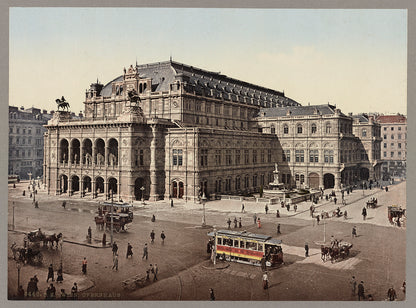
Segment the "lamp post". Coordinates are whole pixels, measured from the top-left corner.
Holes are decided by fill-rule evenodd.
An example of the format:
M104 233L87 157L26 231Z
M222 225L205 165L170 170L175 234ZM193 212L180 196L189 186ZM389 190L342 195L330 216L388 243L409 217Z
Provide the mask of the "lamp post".
M363 195L364 197L364 180L362 184L362 189Z
M22 266L21 262L19 260L16 264L16 266L18 273L18 280L17 285L18 285L17 287L19 291L20 281L20 270Z
M15 221L14 217L15 211L15 203L13 200L13 214L12 219L13 217L12 222L12 227L14 231L15 229Z
M206 204L207 199L205 195L205 192L203 192L202 199L201 197L203 208L203 212L202 227L205 227L206 225L205 207L205 202Z
M111 196L111 216L110 214L111 219L110 236L110 240L112 246L113 242L113 191L112 189L110 190Z
M142 204L144 205L145 204L144 199L144 193L145 189L143 185L140 189L142 193Z
M216 258L217 242L217 231L218 230L214 229L214 257L213 264L216 265Z

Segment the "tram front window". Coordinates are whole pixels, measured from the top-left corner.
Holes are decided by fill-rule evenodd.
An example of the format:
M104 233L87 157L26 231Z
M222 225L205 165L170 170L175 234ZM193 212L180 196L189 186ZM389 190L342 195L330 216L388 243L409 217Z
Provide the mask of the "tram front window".
M218 245L222 245L222 238L217 238L217 243Z

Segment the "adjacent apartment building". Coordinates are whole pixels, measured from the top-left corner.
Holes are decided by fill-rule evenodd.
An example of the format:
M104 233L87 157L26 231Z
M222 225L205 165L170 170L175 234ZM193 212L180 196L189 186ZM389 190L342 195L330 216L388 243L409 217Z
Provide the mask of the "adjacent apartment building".
M384 180L387 180L393 177L406 177L406 168L407 146L407 120L406 116L399 114L395 115L378 115L377 120L381 126L382 143L381 152L381 159L383 160L382 169L382 175Z

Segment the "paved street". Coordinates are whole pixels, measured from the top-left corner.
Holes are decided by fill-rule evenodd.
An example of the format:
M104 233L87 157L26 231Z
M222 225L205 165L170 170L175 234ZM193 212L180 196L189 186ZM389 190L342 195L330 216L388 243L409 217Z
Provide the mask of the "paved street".
M81 285L79 298L86 299L196 300L209 300L208 288L214 288L217 300L357 300L351 294L349 280L352 275L365 282L366 293L371 293L375 300L383 300L390 285L394 285L400 299L405 298L399 288L405 279L405 229L391 226L387 218L387 205L396 204L405 208L406 182L390 186L387 193L379 189L355 191L346 197L347 203L345 207L321 199L316 208L317 213L334 210L339 206L343 212L347 208L349 218L329 218L317 225L309 213L310 202L304 202L298 205L297 213L283 209L278 205L270 206L269 215L264 213L264 204L244 201L246 213L241 213L241 201L223 200L213 201L206 203L206 216L208 225L225 230L227 218L242 217L244 230L276 236L276 225L280 222L285 264L270 271L270 289L266 291L261 288L261 268L235 263L219 262L216 268L211 264L206 253L207 232L213 228L200 229L203 212L201 204L175 202L173 209L167 202L135 203L134 220L127 232L115 233L114 238L119 247L119 271L112 271L112 249L100 247L103 231L96 230L93 219L97 208L97 201L83 200L77 197L49 196L41 188L35 198L39 201L39 209L34 208L28 196L22 197L22 190L27 188L27 182L22 182L15 189L9 184L9 230L12 225L14 205L15 232L9 231L9 246L14 242L23 245L23 233L41 227L44 232L64 233L64 241L62 258L64 267L64 287L68 293L74 281ZM331 234L338 239L354 243L350 258L331 264L320 259L320 243L325 238L328 243ZM51 263L57 268L61 257L59 250L43 249L44 259L42 268L26 265L21 269L21 280L25 290L29 278L37 274L41 282L40 289L46 289L47 266ZM159 268L158 282L147 282L144 287L133 290L122 289L122 281L139 274L144 276L147 268L156 262ZM9 295L14 296L17 284L17 271L9 248ZM367 219L363 221L361 211L369 197L377 197L379 206L375 209L368 209ZM133 245L133 259L124 258L128 241ZM86 239L88 225L93 229L93 245L87 244ZM81 274L81 263L84 256L88 261L88 275ZM149 260L142 260L143 245L147 242L149 246ZM254 212L262 219L262 228L258 230L253 221ZM310 258L304 258L304 245L306 241L310 246ZM358 238L351 239L351 227L357 225ZM155 244L151 244L149 233L153 229L156 234ZM160 233L162 229L166 234L165 244L161 244ZM280 210L282 217L276 218L276 209ZM63 200L68 202L65 210L61 205ZM153 214L157 217L154 223L149 220ZM111 237L107 231L107 242Z

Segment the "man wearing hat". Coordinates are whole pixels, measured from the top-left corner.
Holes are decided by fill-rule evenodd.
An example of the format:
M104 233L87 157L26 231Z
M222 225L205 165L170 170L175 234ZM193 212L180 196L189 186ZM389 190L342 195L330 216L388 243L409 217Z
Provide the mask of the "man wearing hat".
M361 298L365 299L364 290L364 285L363 287L364 282L362 280L358 286L358 299L360 302Z

